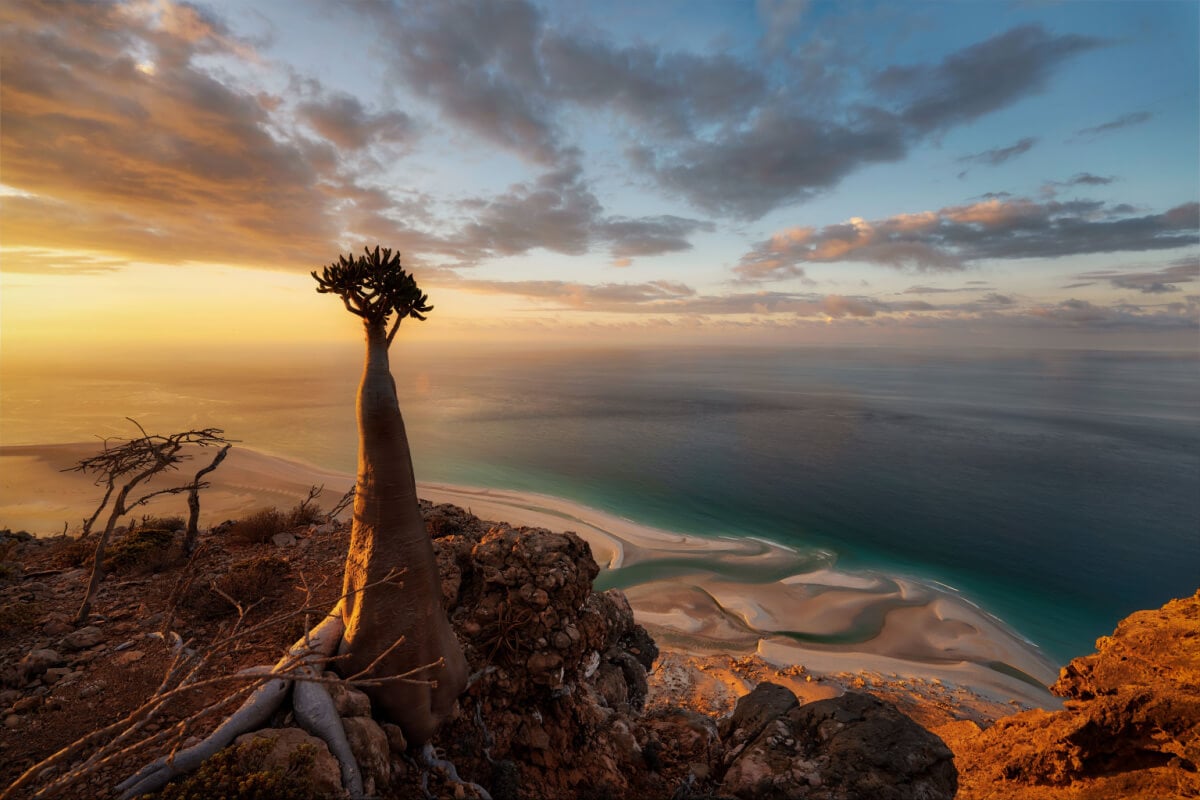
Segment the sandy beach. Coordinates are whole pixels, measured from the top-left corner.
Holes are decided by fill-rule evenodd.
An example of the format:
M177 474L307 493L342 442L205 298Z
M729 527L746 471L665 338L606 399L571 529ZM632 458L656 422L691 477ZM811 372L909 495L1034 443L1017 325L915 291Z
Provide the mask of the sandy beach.
M578 533L587 541L603 570L597 584L623 588L640 621L665 648L698 653L756 653L775 665L802 665L812 672L831 674L866 672L889 677L944 681L1001 701L1046 706L1056 702L1043 688L1057 678L1056 665L997 619L950 590L902 576L839 571L827 553L798 551L756 539L708 538L655 529L624 518L555 497L522 492L421 483L418 494L431 502L457 504L484 519ZM102 494L85 475L62 471L98 449L95 443L0 447L0 525L47 535L77 528ZM303 498L312 485L326 487L318 502L329 508L353 482L353 476L235 447L202 496L202 524L213 524L270 505L288 508ZM168 497L146 507L148 513L182 513L183 497ZM208 461L203 453L179 474L185 477Z

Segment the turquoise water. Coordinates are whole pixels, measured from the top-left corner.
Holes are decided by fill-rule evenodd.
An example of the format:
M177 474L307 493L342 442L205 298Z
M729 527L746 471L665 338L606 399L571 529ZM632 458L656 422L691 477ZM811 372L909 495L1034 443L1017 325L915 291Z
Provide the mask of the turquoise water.
M909 351L886 349L759 349L418 356L392 356L420 479L523 490L561 496L664 529L709 535L762 537L836 560L840 567L907 575L950 585L1062 661L1087 651L1126 614L1196 590L1200 577L1200 367L1196 355L1097 352ZM128 413L153 428L212 423L252 447L338 469L353 470L355 358L241 371L192 364L190 374L72 375L75 385L50 396L39 382L4 382L3 441L17 444L52 414L51 441L78 440L116 425Z

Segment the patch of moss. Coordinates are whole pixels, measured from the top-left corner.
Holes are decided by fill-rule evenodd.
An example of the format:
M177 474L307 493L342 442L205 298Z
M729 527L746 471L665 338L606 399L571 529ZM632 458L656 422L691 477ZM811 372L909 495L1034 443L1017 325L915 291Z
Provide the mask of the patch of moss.
M208 760L192 774L165 787L157 796L161 800L331 800L332 796L316 790L309 779L315 757L315 749L310 745L298 747L291 755L286 769L265 769L265 761L272 748L271 742L262 739L256 739L246 744L226 748Z

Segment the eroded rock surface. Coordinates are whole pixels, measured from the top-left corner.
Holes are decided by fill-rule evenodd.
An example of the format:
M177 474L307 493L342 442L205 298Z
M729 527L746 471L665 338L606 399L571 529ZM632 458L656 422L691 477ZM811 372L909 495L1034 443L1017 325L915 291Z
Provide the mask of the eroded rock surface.
M952 800L958 787L952 752L941 740L886 703L868 694L848 693L839 697L796 706L765 723L756 737L737 754L723 779L723 792L745 800L853 800L858 797L879 800ZM781 707L782 703L759 706L759 710ZM759 713L753 721L756 727L763 715Z
M960 759L972 775L963 797L990 797L993 792L1015 797L1065 797L1085 786L1088 798L1151 797L1200 797L1200 595L1173 601L1160 609L1137 612L1121 622L1112 636L1097 640L1097 653L1071 661L1052 690L1066 699L1064 711L1031 711L1009 717L955 746Z

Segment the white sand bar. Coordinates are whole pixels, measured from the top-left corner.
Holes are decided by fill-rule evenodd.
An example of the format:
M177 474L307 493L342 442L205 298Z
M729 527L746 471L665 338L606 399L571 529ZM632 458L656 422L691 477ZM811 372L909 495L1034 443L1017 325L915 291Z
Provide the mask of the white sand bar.
M638 617L664 645L701 652L758 652L770 662L802 664L814 672L871 672L902 677L938 679L997 698L1033 705L1054 705L1056 700L1040 687L1055 681L1058 668L1042 653L989 614L951 591L906 577L835 569L831 553L803 552L755 539L713 538L668 532L556 497L516 491L422 483L418 494L431 502L457 504L484 519L577 533L587 541L608 582L624 587ZM61 470L98 451L97 443L0 447L0 525L46 533L62 531L64 520L72 530L93 510L101 492L87 477ZM319 503L329 508L353 483L353 476L235 447L202 496L202 519L207 525L270 505L287 508L302 500L311 485L326 486ZM155 513L185 513L183 497L161 499L146 510ZM201 453L174 477L189 476L210 457Z

